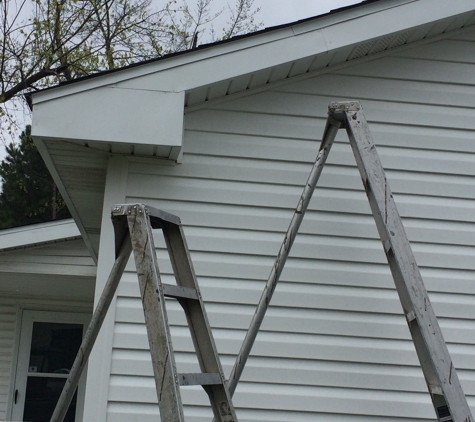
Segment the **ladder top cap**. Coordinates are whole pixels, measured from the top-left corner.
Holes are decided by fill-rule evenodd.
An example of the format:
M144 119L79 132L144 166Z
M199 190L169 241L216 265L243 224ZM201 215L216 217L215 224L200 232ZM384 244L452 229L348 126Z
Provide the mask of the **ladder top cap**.
M343 101L339 102L335 102L328 105L328 117L339 122L343 124L341 128L345 127L345 124L347 117L346 113L361 111L364 110L359 101Z
M141 214L149 215L152 228L162 228L164 223L170 223L176 225L181 225L180 218L174 215L147 205L141 204L117 204L112 207L111 214L112 219L116 219L123 216Z
M329 104L329 112L331 113L335 112L350 111L358 111L362 109L361 103L358 101L345 101L343 102L333 102Z

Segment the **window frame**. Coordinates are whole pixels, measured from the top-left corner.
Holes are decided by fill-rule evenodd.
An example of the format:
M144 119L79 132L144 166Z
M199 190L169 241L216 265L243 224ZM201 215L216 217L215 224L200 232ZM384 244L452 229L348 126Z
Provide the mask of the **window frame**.
M73 324L83 324L83 337L91 318L90 314L78 312L51 311L41 310L28 310L24 309L21 311L20 332L17 341L17 353L15 369L14 368L12 383L13 387L10 402L10 420L15 421L19 421L23 420L26 386L28 374L33 327L34 322L43 322ZM86 371L84 371L78 386L76 414L75 417L76 422L82 422L84 406L86 381ZM17 395L17 401L15 404L15 395Z

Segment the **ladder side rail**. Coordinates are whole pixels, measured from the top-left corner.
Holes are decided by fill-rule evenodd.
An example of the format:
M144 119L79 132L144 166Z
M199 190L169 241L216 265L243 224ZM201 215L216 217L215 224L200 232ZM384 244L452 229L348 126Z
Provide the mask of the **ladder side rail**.
M237 357L229 378L229 389L232 396L240 379L268 307L286 262L292 246L305 214L333 143L341 124L339 121L329 118L324 131L320 148L299 201L292 218L282 244L280 248L264 289Z
M449 409L454 422L473 422L472 416L430 301L391 192L361 107L344 109L344 122L363 183L395 283L421 365L439 421L451 421L446 412ZM338 112L338 104L332 104L329 109Z
M215 419L220 422L235 422L237 419L218 354L209 323L189 252L181 225L169 224L163 224L163 233L178 286L195 289L197 293L197 300L191 299L178 299L185 312L193 342L201 369L204 373L217 374L221 380L220 384L201 385L209 396Z
M115 261L110 274L85 334L80 347L51 418L49 422L63 422L79 382L79 380L86 365L95 342L110 305L118 286L131 252L132 246L129 235L127 233L123 239Z
M217 349L213 341L207 342L210 337L211 331L205 312L200 291L188 251L182 228L176 225L165 225L163 229L164 236L172 265L178 286L195 289L197 296L197 300L182 300L178 299L185 311L191 331L192 339L195 346L200 367L203 372L220 372L220 368L214 358L217 354Z
M127 218L133 249L142 300L155 380L160 411L161 422L185 422L173 350L165 305L165 299L162 289L151 225L147 215L145 206L137 204L128 208Z

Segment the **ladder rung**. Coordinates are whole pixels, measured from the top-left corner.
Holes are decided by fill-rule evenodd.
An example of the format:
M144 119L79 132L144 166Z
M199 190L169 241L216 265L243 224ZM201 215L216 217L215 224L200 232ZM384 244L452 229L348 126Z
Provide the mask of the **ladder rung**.
M222 384L222 380L219 373L188 373L186 374L178 374L179 384L183 386L198 385L218 385Z
M416 315L414 311L413 310L409 312L406 315L407 322L409 323L416 319Z
M163 294L168 297L171 297L177 299L191 299L198 300L198 295L196 289L174 285L166 284L162 284L163 290Z

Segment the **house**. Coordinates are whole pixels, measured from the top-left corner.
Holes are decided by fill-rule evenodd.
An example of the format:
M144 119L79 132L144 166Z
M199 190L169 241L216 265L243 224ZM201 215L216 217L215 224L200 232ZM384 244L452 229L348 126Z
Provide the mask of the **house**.
M109 214L113 203L145 203L181 217L225 373L229 373L315 157L324 128L328 103L353 98L361 101L429 294L470 406L475 414L475 4L468 0L371 0L320 16L79 80L33 94L33 136L69 207L89 255L71 254L71 273L61 274L68 287L54 295L61 303L48 302L49 311L90 310L100 296L114 259L114 236ZM239 421L428 421L436 419L347 139L343 133L338 136L234 398ZM158 407L134 265L129 263L92 354L75 409L82 421L157 421ZM2 295L7 322L1 324L7 346L0 402L7 421L22 393L13 369L28 350L20 341L19 312L44 309L35 299L51 289ZM178 367L191 373L195 364L180 307L171 303L169 309ZM210 421L211 413L199 388L182 389L187 421ZM64 249L46 241L44 246L4 252L23 265L20 256ZM164 282L172 277L164 246L157 236L159 258ZM78 255L84 259L88 281L74 279ZM35 272L20 275L34 284ZM94 298L89 290L95 270ZM34 361L30 373L40 370Z
M66 373L57 373L46 379L42 375L49 372L43 339L48 338L54 340L54 347L59 346L58 335L70 332L78 334L78 326L87 326L92 313L96 270L96 266L89 253L73 220L69 219L0 231L0 420L31 420L28 416L23 414L26 389L33 395L45 387L45 382L49 388L56 383L65 383ZM85 386L83 380L79 389L80 395L84 395ZM68 347L70 360L72 354L77 352ZM45 401L44 405L55 405ZM61 360L56 361L60 364L65 363Z

